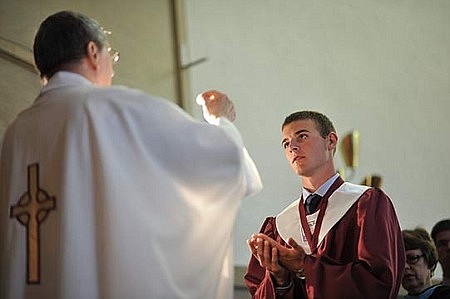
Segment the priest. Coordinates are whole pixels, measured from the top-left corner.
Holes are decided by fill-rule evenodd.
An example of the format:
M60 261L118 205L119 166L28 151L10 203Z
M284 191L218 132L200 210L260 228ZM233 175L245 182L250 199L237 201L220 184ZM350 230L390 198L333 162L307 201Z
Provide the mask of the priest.
M118 53L112 49L101 26L91 18L77 12L63 11L49 16L40 26L34 41L35 64L46 84L31 107L21 112L7 130L1 151L0 170L0 299L41 298L67 299L72 298L232 298L233 286L232 230L241 199L261 190L261 183L255 165L245 149L240 134L232 123L235 117L234 105L225 94L217 91L204 92L200 97L206 119L215 125L195 120L173 103L124 86L110 86Z
M282 126L282 145L286 157L295 173L301 177L303 188L300 197L275 217L267 218L258 234L254 234L248 241L249 248L252 254L245 277L246 284L253 298L309 298L321 299L374 298L396 298L405 266L405 253L401 232L394 208L388 196L381 190L344 182L335 169L333 159L338 140L333 124L325 115L312 111L299 111L288 116Z

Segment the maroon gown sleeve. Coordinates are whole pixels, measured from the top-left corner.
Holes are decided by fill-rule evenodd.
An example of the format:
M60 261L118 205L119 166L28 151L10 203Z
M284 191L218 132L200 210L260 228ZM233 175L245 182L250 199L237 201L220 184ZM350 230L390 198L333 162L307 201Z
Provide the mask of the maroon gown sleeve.
M294 285L291 289L282 295L277 297L275 293L275 287L271 278L270 272L260 266L259 261L252 255L247 268L247 271L244 277L245 282L248 289L254 299L268 299L281 298L288 299L299 298L297 299L307 298L304 292L304 282L296 277L292 273ZM273 217L268 217L265 221L260 231L283 245L285 245L285 243L278 234L276 229L275 218Z
M359 200L331 230L313 254L306 257L305 261L306 283L307 293L310 298L363 298L367 299L396 298L398 293L405 265L405 252L400 228L394 208L389 198L380 189L372 188L363 194Z

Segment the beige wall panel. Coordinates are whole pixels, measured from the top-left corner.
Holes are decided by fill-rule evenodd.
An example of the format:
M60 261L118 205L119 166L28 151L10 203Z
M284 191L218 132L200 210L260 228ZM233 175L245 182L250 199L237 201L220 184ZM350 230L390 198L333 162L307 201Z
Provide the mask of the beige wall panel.
M30 105L40 90L40 82L38 76L34 73L11 61L0 56L0 126L0 136L2 136L6 127L15 117L17 113Z

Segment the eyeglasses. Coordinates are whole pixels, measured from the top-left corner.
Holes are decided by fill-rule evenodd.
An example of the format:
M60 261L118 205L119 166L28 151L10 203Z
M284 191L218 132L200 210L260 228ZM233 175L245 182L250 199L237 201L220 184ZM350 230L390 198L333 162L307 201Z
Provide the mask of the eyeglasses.
M422 255L408 256L406 256L406 263L409 265L413 265L417 264L420 259L421 258L425 256L423 253Z
M120 59L120 55L119 51L116 50L110 47L108 48L108 52L112 60L113 64L118 64L118 63Z

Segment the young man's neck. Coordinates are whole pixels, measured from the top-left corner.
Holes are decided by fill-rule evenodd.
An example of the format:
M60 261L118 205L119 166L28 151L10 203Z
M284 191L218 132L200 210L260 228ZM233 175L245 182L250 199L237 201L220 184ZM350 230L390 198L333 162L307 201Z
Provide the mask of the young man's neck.
M321 174L308 177L309 176L302 176L302 182L303 188L307 189L308 191L312 193L314 192L328 180L337 173L335 171L333 168L331 171L328 171Z

